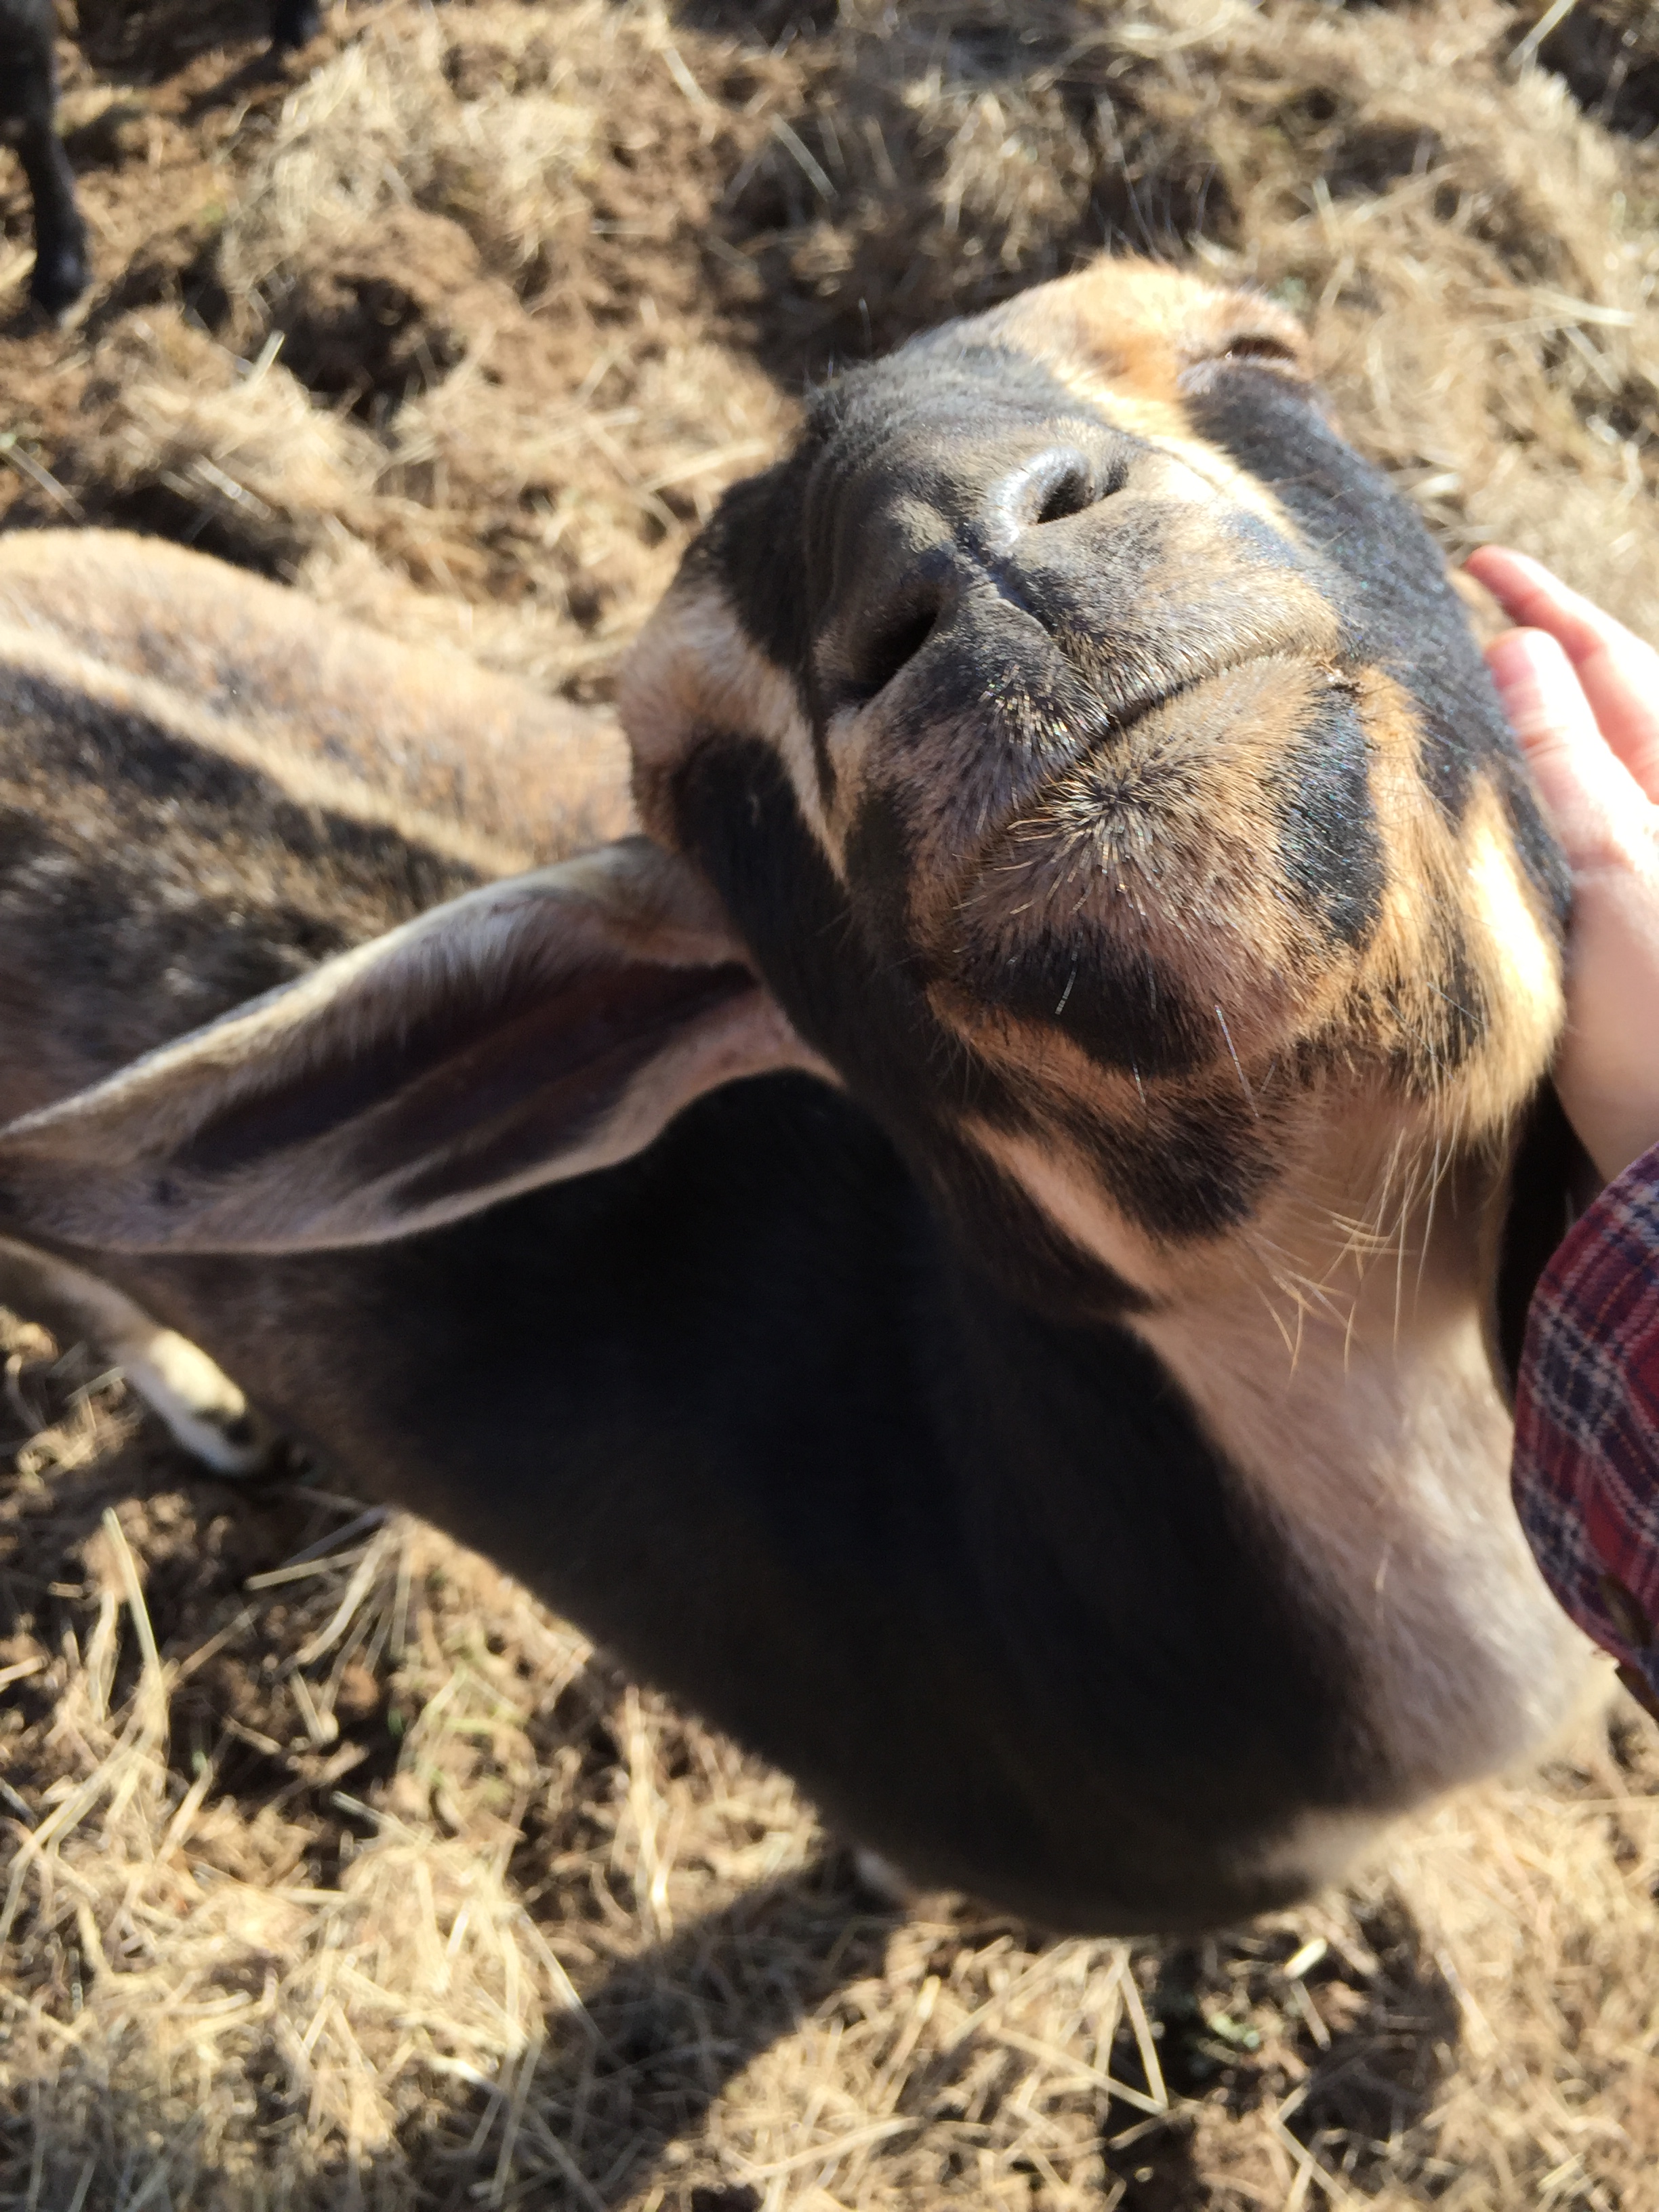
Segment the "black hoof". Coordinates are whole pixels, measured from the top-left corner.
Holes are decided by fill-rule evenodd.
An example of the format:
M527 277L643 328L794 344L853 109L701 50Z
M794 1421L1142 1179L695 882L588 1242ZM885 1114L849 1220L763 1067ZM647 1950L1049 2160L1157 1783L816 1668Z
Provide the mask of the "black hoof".
M320 33L321 15L318 0L273 0L270 20L270 43L272 52L278 53L301 48Z
M60 314L76 303L90 283L90 272L81 252L70 250L37 257L29 285L30 298L43 310L52 315Z

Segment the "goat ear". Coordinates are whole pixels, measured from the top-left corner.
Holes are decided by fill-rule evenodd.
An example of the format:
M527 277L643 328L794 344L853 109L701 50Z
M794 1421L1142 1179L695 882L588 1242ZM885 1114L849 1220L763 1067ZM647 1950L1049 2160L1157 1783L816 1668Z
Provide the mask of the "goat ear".
M644 1148L692 1097L736 1078L791 1065L824 1073L757 978L713 894L686 865L644 838L630 838L578 860L494 884L452 902L134 1063L109 1080L0 1130L0 1221L78 1247L137 1251L299 1250L381 1241L428 1229L538 1185L605 1168Z

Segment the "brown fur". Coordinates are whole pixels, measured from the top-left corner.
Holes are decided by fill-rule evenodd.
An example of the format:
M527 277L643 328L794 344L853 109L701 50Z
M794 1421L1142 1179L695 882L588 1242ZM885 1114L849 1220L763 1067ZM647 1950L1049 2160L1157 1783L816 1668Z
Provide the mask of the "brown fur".
M1129 409L1131 427L1181 440L1189 432L1181 402L1183 379L1201 364L1231 357L1261 360L1300 380L1311 374L1306 333L1293 317L1260 295L1204 283L1182 272L1151 263L1133 264L1133 304L1126 316L1123 272L1133 264L1115 257L1099 260L1074 276L1023 294L981 319L985 333L1049 366L1079 396Z
M616 836L629 827L626 755L611 723L483 671L453 653L398 645L273 585L157 540L86 532L18 533L0 541L0 907L8 952L0 971L0 1115L9 1120L78 1091L182 1030L192 1029L343 947L379 937L439 901ZM249 1473L270 1447L240 1389L195 1346L84 1270L0 1239L0 1296L116 1359L191 1450L226 1474Z
M0 541L0 808L15 828L0 876L0 918L8 947L0 993L9 1048L0 1069L0 1110L8 1119L78 1089L140 1053L460 892L627 829L626 758L612 726L444 653L397 645L262 580L162 543L99 532L21 533Z
M84 665L148 682L170 695L176 714L222 723L228 745L293 757L288 782L301 760L314 763L331 798L340 777L360 783L378 811L404 809L495 843L507 866L544 863L617 834L627 825L627 758L608 720L489 672L453 651L402 644L320 609L287 589L165 543L112 532L45 532L0 537L0 621L84 657Z

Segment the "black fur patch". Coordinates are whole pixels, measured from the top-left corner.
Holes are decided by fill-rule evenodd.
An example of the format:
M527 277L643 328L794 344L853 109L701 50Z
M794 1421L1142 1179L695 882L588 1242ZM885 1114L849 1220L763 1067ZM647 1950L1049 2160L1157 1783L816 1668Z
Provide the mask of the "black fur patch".
M761 474L742 480L725 492L712 519L687 553L680 572L689 581L705 576L715 580L752 641L773 664L794 678L804 691L811 628L806 559L799 520L814 456L810 444L802 443L788 459Z
M860 1106L802 1077L737 1084L696 1104L641 1158L396 1246L308 1257L145 1264L122 1279L235 1368L274 1416L330 1444L372 1496L391 1494L497 1559L621 1658L797 1776L832 1823L928 1881L987 1895L1049 1926L1116 1931L1209 1924L1280 1902L1295 1885L1243 1864L1303 1811L1385 1797L1350 1730L1358 1661L1314 1620L1282 1544L1253 1516L1182 1395L1133 1336L1109 1324L1045 1321L962 1261L900 1157Z
M872 945L802 817L782 762L763 740L732 736L708 738L681 769L672 789L678 840L708 876L753 952L758 969L804 1037L836 1066L892 1127L915 1139L932 1123L936 1094L968 1115L1005 1105L1000 1079L934 1018L915 963L893 960Z
M1080 1146L1091 1152L1104 1187L1126 1217L1157 1236L1181 1238L1220 1236L1246 1222L1279 1171L1271 1115L1258 1101L1246 1094L1231 1060L1226 1060L1200 1092L1156 1097L1139 1121L1126 1118L1107 1127L1077 1117L1073 1132Z
M1522 859L1554 911L1565 915L1568 889L1563 862L1538 813L1516 744L1462 603L1448 581L1440 552L1409 502L1340 437L1310 398L1270 371L1242 364L1216 366L1188 380L1185 404L1195 430L1228 453L1277 496L1326 563L1348 635L1347 659L1384 668L1417 702L1422 735L1419 772L1449 822L1461 822L1475 774L1483 769L1493 778L1510 810Z
M1132 933L1099 929L1087 915L1079 914L1061 926L1044 923L1012 936L969 945L953 971L959 987L985 1004L1061 1032L1099 1066L1146 1079L1187 1074L1212 1060L1220 1047L1212 1011L1197 1007L1173 975Z
M1499 1376L1511 1400L1521 1364L1530 1303L1544 1269L1583 1209L1600 1188L1600 1178L1586 1150L1568 1121L1553 1084L1545 1083L1539 1089L1523 1121L1519 1146L1510 1172L1509 1199L1501 1243L1492 1325Z
M1317 914L1333 936L1354 950L1362 949L1377 924L1385 883L1385 868L1369 782L1369 746L1363 722L1351 698L1336 693L1319 703L1307 725L1287 737L1283 759L1271 780L1280 817L1279 866L1284 880L1308 908Z
M918 963L874 952L801 816L784 769L773 749L755 739L708 738L682 769L674 788L679 838L709 877L755 953L757 965L804 1037L832 1062L898 1144L975 1264L1046 1311L1100 1314L1136 1310L1141 1297L1109 1267L1067 1242L1042 1212L961 1135L963 1122L975 1119L1005 1129L1030 1129L1030 1102L933 1013Z

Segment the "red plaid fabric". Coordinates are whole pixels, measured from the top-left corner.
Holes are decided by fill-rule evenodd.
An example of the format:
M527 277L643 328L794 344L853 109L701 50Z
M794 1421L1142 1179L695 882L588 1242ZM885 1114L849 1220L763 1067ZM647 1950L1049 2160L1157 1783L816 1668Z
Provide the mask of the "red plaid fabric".
M1628 1687L1659 1717L1659 1146L1612 1182L1572 1229L1543 1273L1530 1307L1518 1384L1512 1489L1522 1525L1548 1584L1571 1617L1619 1661Z

